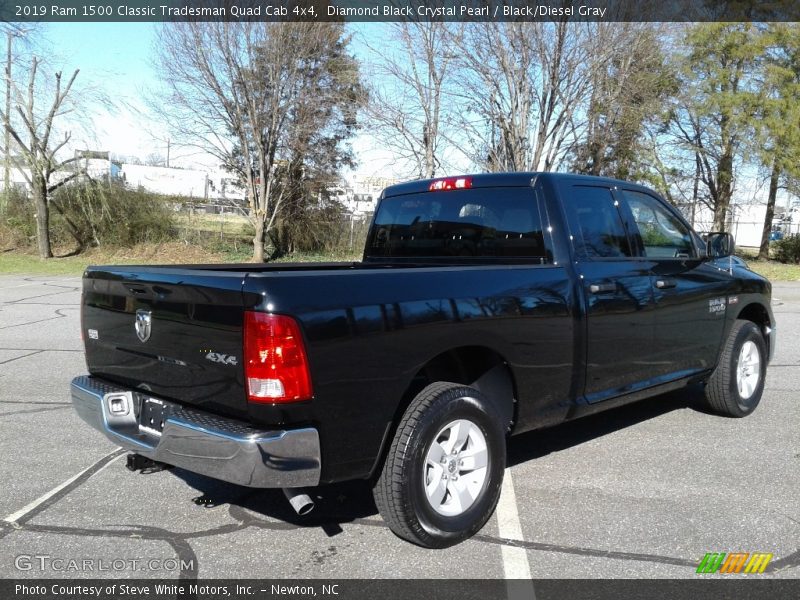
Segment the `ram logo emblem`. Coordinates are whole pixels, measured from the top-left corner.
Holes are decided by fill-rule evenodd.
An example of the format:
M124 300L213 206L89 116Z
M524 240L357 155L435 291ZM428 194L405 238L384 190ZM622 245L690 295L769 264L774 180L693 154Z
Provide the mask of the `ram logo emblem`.
M139 340L144 343L150 338L152 327L152 320L151 311L142 309L136 310L135 327L136 334Z

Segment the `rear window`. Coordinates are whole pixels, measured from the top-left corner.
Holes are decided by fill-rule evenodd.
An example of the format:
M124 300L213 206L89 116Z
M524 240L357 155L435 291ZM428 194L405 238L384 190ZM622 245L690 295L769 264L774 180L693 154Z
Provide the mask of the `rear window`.
M546 257L541 221L533 189L527 188L482 188L463 190L420 193L387 198L381 201L367 241L367 256L377 258L385 257L448 258L480 258L505 257L542 259Z

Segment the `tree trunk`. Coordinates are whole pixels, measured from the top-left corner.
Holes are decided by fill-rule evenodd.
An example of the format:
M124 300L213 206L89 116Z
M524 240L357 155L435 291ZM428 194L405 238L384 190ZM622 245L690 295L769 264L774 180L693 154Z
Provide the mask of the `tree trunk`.
M770 236L772 229L772 223L774 215L780 171L777 158L773 159L773 165L770 178L768 199L758 259L765 260L769 260L769 252Z
M721 193L714 208L714 219L712 229L715 232L721 232L726 231L727 220L727 216L729 205L729 197Z
M257 263L263 263L265 258L265 225L263 219L257 218L255 222L255 234L253 240L253 251L252 262Z
M36 210L37 244L40 258L46 259L53 257L49 232L49 208L47 200L47 185L45 180L34 179L33 191Z
M719 193L714 208L714 216L713 231L723 232L727 230L727 218L732 194L733 178L733 157L732 152L729 148L721 158L719 163L717 180Z

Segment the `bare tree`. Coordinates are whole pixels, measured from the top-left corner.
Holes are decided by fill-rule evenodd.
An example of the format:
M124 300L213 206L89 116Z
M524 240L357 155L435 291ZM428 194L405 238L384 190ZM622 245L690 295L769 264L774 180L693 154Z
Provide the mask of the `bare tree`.
M0 114L11 137L19 151L20 156L10 154L10 148L2 147L3 152L10 155L15 166L23 175L32 191L36 210L37 240L40 258L49 258L53 256L50 240L49 225L49 213L51 205L59 211L59 206L51 202L51 193L79 175L82 171L74 170L66 175L61 175L56 182L53 176L79 160L78 155L65 159L58 158L59 154L69 143L71 135L68 131L59 136L56 133L56 122L71 109L68 99L79 71L75 70L69 78L65 80L61 71L54 73L54 85L51 98L44 100L45 94L38 89L38 80L40 60L34 56L31 63L26 89L20 89L14 85L15 98L10 112L0 109Z
M8 115L12 110L12 91L14 79L14 69L21 66L23 53L19 53L15 47L15 40L21 40L25 46L29 46L27 36L35 27L28 24L0 22L0 34L4 35L6 51L4 74L5 95L3 112ZM0 195L0 213L4 212L6 207L7 191L10 186L11 166L11 154L17 150L4 119L3 126L3 145L5 149L3 159L3 185L4 193Z
M167 162L165 157L161 154L157 152L152 152L147 155L144 160L143 163L148 166L163 167L167 166Z
M371 49L379 57L376 64L378 73L383 77L376 77L377 83L370 92L370 102L367 107L368 118L382 135L380 140L401 159L413 165L415 175L422 178L433 178L442 163L443 124L453 112L454 105L448 101L447 88L453 75L456 52L455 42L459 26L449 23L432 21L428 22L412 20L389 25L396 45L396 52L383 47Z
M157 59L168 98L159 100L157 108L166 119L176 137L185 145L196 147L214 156L227 168L238 175L246 192L255 233L253 240L253 261L262 262L265 256L265 242L286 198L287 186L279 185L291 159L294 142L305 134L308 123L302 123L302 102L315 102L307 93L314 84L308 76L325 46L340 40L343 25L335 23L187 22L165 25L160 32ZM326 71L317 68L316 72L325 77Z
M585 124L579 110L589 95L592 69L605 56L591 34L591 24L559 22L549 23L509 23L470 24L460 39L460 87L463 91L464 109L461 124L462 142L479 166L495 171L552 170L558 167L575 142Z

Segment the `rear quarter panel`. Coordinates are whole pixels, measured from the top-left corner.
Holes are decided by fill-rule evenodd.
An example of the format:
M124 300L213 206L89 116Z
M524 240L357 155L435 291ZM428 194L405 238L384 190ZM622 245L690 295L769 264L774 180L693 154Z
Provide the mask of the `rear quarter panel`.
M252 309L289 314L301 321L306 338L315 396L307 407L309 419L318 427L323 447L323 481L366 476L371 472L389 426L412 379L429 360L447 350L468 346L484 346L505 358L514 376L519 403L518 430L525 430L545 414L556 412L549 419L555 422L565 418L573 372L573 338L575 323L571 284L565 269L557 266L517 265L373 269L342 272L327 277L318 273L285 273L252 274L245 282L245 304Z

